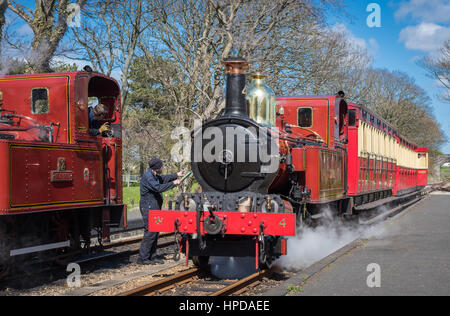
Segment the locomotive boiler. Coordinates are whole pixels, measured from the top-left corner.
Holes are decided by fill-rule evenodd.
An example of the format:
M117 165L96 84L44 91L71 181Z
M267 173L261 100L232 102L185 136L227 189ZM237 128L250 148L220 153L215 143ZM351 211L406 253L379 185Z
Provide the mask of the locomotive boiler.
M253 76L251 84L246 88L246 73L249 63L239 58L231 58L224 61L226 72L226 104L223 114L212 120L205 122L193 131L193 144L191 148L191 167L195 177L202 189L202 193L184 193L179 196L174 210L149 210L149 231L177 233L181 251L198 266L205 266L210 256L230 256L255 257L255 266L270 265L277 257L287 254L287 237L295 235L297 226L304 222L312 222L324 216L325 210L330 210L340 216L346 217L355 214L357 206L393 195L398 195L414 191L426 184L424 177L418 177L426 168L427 150L416 146L399 135L393 127L363 106L348 104L342 91L332 96L292 97L276 97L271 89L264 83L264 76L258 73ZM405 159L400 166L396 158L400 154Z

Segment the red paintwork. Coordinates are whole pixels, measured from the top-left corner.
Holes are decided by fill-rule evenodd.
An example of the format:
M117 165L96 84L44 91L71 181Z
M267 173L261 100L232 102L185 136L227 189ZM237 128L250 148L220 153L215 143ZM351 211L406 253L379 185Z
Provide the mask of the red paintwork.
M59 145L13 141L1 147L0 154L4 159L7 171L6 178L10 180L6 185L9 194L0 196L0 213L21 213L29 211L55 209L74 207L78 205L103 205L103 173L101 148L69 145ZM58 169L58 158L64 158L66 163L66 170L72 171L73 181L51 182L51 173ZM83 173L85 168L88 168L90 173L88 181L84 181Z
M293 157L293 163L295 171L297 171L301 172L306 170L306 161L305 148L293 148L291 151L291 153Z
M292 153L295 171L304 172L304 177L301 181L311 192L311 202L315 203L335 200L341 198L345 190L344 175L346 159L345 145L343 140L347 138L348 129L343 127L342 134L339 134L339 120L348 121L347 114L339 118L340 107L344 106L346 111L346 103L336 96L319 96L315 97L277 97L278 112L282 107L284 114L277 118L277 127L281 132L285 130L286 125L290 125L292 132L289 137L295 139L302 139L314 141L321 141L321 146L308 146L300 148L294 148L295 143L280 140L280 154ZM281 164L279 173L268 192L275 192L279 191L289 182L285 164ZM312 108L312 126L307 128L298 127L298 107ZM337 161L342 161L341 166L336 165ZM328 165L327 161L334 164L334 166Z
M0 108L9 111L22 118L14 118L15 125L0 123L0 134L14 136L14 140L0 140L0 214L13 214L52 210L61 210L105 205L105 202L117 205L122 205L121 146L121 138L105 138L90 136L88 128L88 96L105 96L113 98L101 100L111 107L111 124L121 124L120 89L115 80L100 74L84 72L9 76L0 78L0 90L3 95ZM31 92L37 88L46 88L48 92L49 112L42 114L33 114L31 110ZM43 138L39 128L28 129L30 126L43 125L51 126L51 122L59 126L53 126L52 138ZM106 202L105 179L110 183L110 199ZM59 170L59 159L63 160L64 170ZM111 169L106 178L107 168ZM44 136L51 135L47 131ZM106 146L110 155L106 154Z
M426 186L428 183L428 169L418 169L417 172L417 185L420 186ZM418 153L428 153L428 148L417 148L416 151Z
M251 213L229 212L214 212L223 222L225 226L224 235L251 235L255 236L260 234L260 223L264 222L264 234L276 236L291 236L295 235L295 214L283 213ZM190 211L172 211L150 210L148 228L152 232L174 232L174 223L178 218L179 224L179 233L197 233L196 212ZM210 215L202 213L200 221L202 235L208 235L203 226L203 221Z
M278 97L277 100L278 107L284 109L284 114L277 123L277 127L281 130L283 130L285 124L295 125L292 129L294 133L290 136L294 138L299 137L304 138L308 137L313 139L317 138L312 131L317 132L320 136L324 143L330 147L334 146L334 102L337 98L333 96L331 97ZM313 107L313 125L311 128L305 129L295 127L298 125L297 118L298 107Z

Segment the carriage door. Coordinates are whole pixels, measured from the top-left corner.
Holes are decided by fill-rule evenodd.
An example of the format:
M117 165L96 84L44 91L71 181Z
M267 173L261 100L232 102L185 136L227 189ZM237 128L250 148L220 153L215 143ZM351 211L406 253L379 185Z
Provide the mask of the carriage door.
M346 102L343 98L338 98L336 99L335 110L335 128L334 130L335 140L340 142L343 143L347 143L348 137L348 106Z

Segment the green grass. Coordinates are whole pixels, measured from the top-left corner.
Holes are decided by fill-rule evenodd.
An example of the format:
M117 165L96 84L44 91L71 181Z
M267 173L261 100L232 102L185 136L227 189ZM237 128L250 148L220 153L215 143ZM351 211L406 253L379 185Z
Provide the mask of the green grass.
M124 186L123 189L124 203L127 204L128 209L134 208L139 206L140 194L139 190L139 186L135 187L128 187Z
M448 167L441 167L441 178L450 178L450 168Z
M299 286L291 285L287 285L286 288L287 291L289 291L289 294L297 294L305 291L304 290L304 289Z

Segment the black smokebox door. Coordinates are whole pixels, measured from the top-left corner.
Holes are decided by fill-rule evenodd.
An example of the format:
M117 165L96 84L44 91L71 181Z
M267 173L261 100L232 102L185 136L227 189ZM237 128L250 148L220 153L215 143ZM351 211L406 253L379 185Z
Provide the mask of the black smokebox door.
M257 138L242 126L231 124L227 124L219 127L222 132L223 138L223 147L220 148L214 147L214 153L203 153L216 157L215 161L206 163L204 157L198 165L200 173L203 178L211 187L222 192L235 192L243 190L249 187L255 180L255 178L242 176L249 173L260 173L261 169L260 159L258 157L258 150L256 146L250 147L249 143L257 143ZM232 128L235 132L234 137L230 137L230 130L226 128ZM208 145L208 141L204 140L203 145L203 149Z

